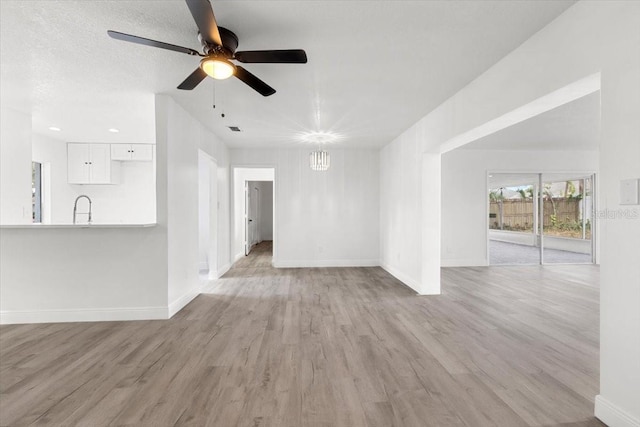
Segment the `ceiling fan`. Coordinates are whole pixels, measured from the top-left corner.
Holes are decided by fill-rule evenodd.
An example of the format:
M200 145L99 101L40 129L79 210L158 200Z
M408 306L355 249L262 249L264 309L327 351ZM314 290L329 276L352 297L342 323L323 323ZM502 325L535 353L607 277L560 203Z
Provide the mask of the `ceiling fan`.
M265 97L277 92L272 87L239 65L235 65L231 60L247 63L307 63L307 57L305 51L301 49L281 50L236 51L238 44L238 38L232 31L218 26L209 0L185 0L198 28L198 38L202 46L203 53L193 49L123 33L109 30L108 35L115 39L174 51L201 57L200 66L179 85L177 89L192 90L205 78L209 76L215 79L225 79L233 75Z

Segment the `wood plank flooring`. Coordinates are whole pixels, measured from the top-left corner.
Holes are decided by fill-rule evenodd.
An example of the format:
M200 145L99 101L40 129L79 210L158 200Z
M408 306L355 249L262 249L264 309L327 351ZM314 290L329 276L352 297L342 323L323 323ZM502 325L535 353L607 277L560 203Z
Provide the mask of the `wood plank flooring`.
M327 426L506 426L543 426L584 427L603 425L593 418L593 398L598 392L598 269L594 266L444 268L442 296L418 296L380 268L271 269L268 242L237 263L235 267L169 321L151 321L0 326L0 424L4 426L42 425L61 426L274 426L278 427Z

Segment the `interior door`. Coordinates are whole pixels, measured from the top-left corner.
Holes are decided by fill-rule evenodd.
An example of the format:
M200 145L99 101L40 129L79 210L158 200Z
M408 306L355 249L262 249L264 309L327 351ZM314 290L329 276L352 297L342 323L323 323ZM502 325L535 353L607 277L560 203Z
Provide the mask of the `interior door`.
M252 228L252 245L256 245L262 240L260 234L260 189L256 186L252 186L252 195L251 216L252 222L250 223Z
M245 225L245 256L249 254L251 249L250 230L249 223L250 225L249 213L250 197L249 186L249 182L245 181L244 191L245 195L244 211Z
M246 233L245 254L248 255L253 247L259 242L259 197L260 197L256 182L248 181L245 185L245 197L246 227L245 225Z

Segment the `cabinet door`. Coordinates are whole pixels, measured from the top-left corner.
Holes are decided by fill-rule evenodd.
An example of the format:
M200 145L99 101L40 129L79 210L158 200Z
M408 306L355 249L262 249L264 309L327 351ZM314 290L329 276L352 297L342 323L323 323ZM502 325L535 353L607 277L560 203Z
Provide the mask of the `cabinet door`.
M90 150L90 179L92 184L111 184L111 167L110 144L89 144Z
M151 161L153 157L153 153L152 148L154 147L150 144L131 144L131 160L142 161Z
M111 144L111 159L121 161L131 160L131 144Z
M89 162L90 157L89 154L89 144L84 144L68 143L67 148L68 182L69 184L88 184L90 181L90 176L89 171L90 167Z

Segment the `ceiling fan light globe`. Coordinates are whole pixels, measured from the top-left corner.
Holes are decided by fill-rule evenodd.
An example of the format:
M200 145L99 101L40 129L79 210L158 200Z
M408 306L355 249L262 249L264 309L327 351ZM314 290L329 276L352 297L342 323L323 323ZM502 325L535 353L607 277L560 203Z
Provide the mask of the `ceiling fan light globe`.
M234 75L235 71L235 65L226 59L222 58L204 58L200 64L201 69L209 76L215 79L221 80L226 79Z

